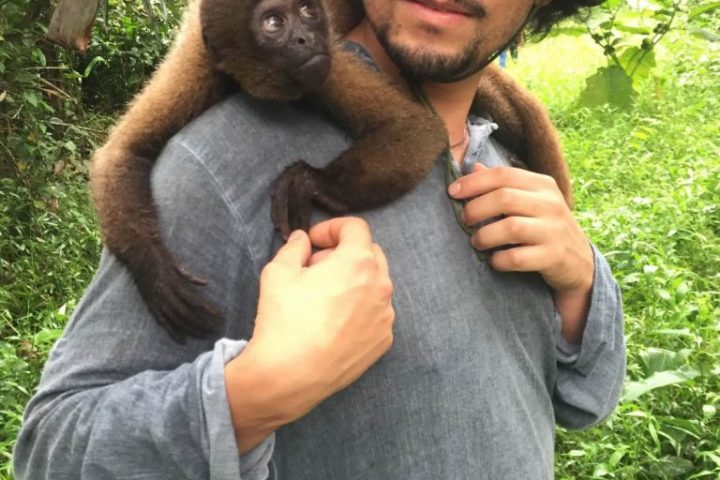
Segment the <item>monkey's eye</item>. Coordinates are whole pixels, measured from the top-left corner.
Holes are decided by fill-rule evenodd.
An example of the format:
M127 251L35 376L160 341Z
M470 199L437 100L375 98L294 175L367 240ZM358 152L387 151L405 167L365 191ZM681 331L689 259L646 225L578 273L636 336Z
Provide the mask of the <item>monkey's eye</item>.
M269 14L263 18L262 28L264 32L273 34L279 32L283 28L285 23L283 18L276 14Z
M306 18L314 18L317 14L317 10L315 5L311 2L306 2L301 3L299 11L301 15Z

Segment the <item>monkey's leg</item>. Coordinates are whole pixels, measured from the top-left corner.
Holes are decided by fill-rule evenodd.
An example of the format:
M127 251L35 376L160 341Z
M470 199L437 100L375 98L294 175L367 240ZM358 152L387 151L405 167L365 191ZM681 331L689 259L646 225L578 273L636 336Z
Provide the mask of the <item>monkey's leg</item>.
M332 67L329 78L319 94L336 116L346 123L356 136L355 144L324 168L316 169L302 162L296 163L280 175L273 191L273 222L285 237L296 228L307 228L313 203L335 212L372 208L389 203L407 193L422 180L448 145L446 130L443 121L420 103L413 100L409 94L390 84L388 80L370 68L352 54L338 48L333 51Z
M568 205L572 207L573 202L569 170L563 154L558 134L544 106L525 88L496 66L490 64L482 73L473 109L477 111L482 109L499 125L498 136L501 142L520 155L527 164L530 170L552 176L556 181Z
M204 49L197 13L197 5L193 4L188 9L180 36L152 79L111 132L107 143L93 155L91 169L91 189L106 246L128 267L146 304L161 325L178 341L183 341L186 336L203 336L215 331L219 323L219 313L205 301L195 287L205 283L186 272L175 260L162 239L156 208L153 203L150 184L150 174L157 156L168 139L189 121L217 100L222 93L222 78L213 71Z

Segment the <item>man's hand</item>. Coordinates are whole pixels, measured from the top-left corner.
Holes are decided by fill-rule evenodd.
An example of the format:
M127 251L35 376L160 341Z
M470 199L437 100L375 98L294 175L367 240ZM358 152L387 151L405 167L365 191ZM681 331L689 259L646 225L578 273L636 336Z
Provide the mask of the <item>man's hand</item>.
M320 223L310 230L309 236L297 230L263 270L260 281L260 295L254 333L245 350L226 367L226 382L233 420L241 452L249 450L275 429L304 415L323 400L352 383L383 355L392 345L394 312L391 302L393 288L385 256L379 246L374 244L367 224L359 218L343 217ZM312 255L311 243L322 250Z
M502 271L538 271L554 292L555 303L563 320L563 335L569 342L580 343L589 304L589 295L592 288L594 276L594 256L588 240L574 218L554 180L550 177L521 169L506 167L489 169L477 164L474 172L459 179L449 187L449 192L455 199L470 199L463 211L464 222L469 226L503 215L502 219L478 229L471 239L473 246L480 251L506 245L517 245L512 248L493 252L489 260L493 268Z

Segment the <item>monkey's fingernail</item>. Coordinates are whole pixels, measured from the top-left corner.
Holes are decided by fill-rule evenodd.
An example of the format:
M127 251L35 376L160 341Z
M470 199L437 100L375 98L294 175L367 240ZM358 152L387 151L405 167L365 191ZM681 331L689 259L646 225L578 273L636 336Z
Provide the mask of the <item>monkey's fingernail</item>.
M448 188L448 193L453 196L457 195L460 192L461 188L461 184L458 182L453 182Z

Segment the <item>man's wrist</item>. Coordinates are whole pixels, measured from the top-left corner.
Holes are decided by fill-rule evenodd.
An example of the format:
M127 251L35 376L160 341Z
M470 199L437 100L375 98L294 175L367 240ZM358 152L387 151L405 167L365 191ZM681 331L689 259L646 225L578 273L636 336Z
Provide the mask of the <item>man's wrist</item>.
M586 288L556 292L554 294L554 302L561 319L561 332L564 339L572 344L578 345L581 343L587 319L590 303L592 288Z
M284 400L287 395L280 376L272 374L256 357L249 345L244 351L225 366L224 374L228 401L238 449L241 455L250 451L258 446L277 429L298 417L291 410L290 402Z

